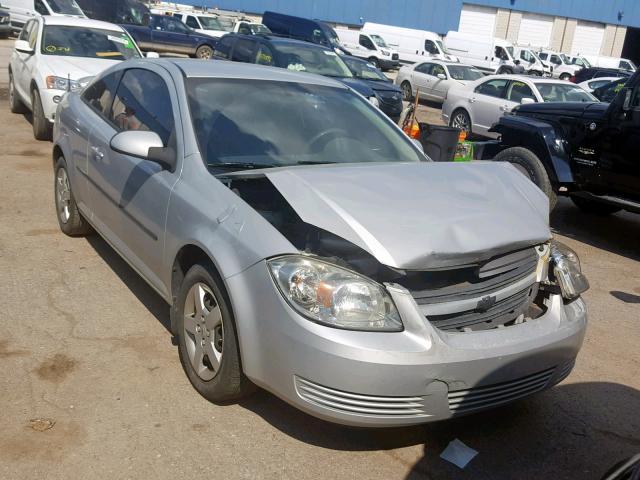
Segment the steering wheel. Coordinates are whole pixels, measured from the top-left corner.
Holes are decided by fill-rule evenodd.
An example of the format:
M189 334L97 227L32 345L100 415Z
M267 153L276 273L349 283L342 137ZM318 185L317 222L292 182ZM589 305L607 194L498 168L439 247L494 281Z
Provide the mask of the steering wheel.
M331 128L321 132L316 135L310 140L309 145L309 149L312 151L317 151L327 143L335 138L347 137L344 131L340 129L336 128Z

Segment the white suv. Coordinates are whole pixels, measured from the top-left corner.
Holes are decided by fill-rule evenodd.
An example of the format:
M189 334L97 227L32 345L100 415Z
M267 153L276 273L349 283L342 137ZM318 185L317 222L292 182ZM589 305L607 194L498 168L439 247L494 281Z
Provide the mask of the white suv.
M133 40L124 29L114 24L81 18L55 16L42 16L28 20L21 32L11 56L9 68L9 91L11 111L15 113L23 113L27 110L33 111L33 129L35 138L41 140L50 139L57 106L66 92L82 88L96 75L117 62L131 58L141 58L142 54Z

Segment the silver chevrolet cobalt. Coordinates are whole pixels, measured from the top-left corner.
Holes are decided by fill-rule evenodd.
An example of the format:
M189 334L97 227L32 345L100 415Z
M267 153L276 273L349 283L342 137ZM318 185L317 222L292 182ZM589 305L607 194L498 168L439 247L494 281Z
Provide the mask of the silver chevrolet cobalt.
M333 422L362 426L406 425L438 420L502 405L553 386L569 374L582 343L587 320L586 307L580 295L588 287L575 252L550 238L547 197L510 164L487 162L459 164L433 162L371 103L339 82L311 74L240 63L161 59L129 61L106 70L81 92L66 93L57 111L54 134L55 200L60 227L68 236L97 232L171 305L171 328L178 341L180 362L196 391L213 402L227 402L249 394L256 384L308 413Z

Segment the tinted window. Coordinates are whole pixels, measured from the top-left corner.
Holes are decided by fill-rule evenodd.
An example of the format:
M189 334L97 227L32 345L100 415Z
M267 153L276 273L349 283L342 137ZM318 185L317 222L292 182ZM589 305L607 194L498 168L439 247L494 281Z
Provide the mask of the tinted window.
M548 56L548 54L546 53L542 53L542 52L538 54L538 57L543 60L546 60Z
M507 93L507 100L514 102L519 103L525 98L529 98L535 100L537 100L531 89L528 85L523 82L517 81L512 81L509 86Z
M429 63L425 63L418 65L414 70L420 73L429 74L430 74L433 64Z
M42 0L35 0L35 4L34 5L36 12L40 14L41 15L49 15L49 13Z
M197 20L194 16L188 16L186 21L186 25L194 29L199 29L200 27Z
M118 88L113 104L111 115L111 121L121 130L136 130L153 131L159 135L165 146L172 146L175 141L174 117L171 107L169 91L163 79L156 74L147 70L137 69L126 70Z
M256 60L257 64L270 66L274 65L274 56L272 50L268 46L264 44L260 44L257 51Z
M94 109L94 110L108 119L110 118L111 107L117 85L122 72L116 72L102 78L88 86L82 95L83 100Z
M364 35L360 35L359 38L359 44L364 47L370 50L375 50L376 48L370 38Z
M254 55L253 54L255 50L256 42L249 39L238 38L235 44L233 51L233 56L232 60L238 62L253 63L254 59Z
M476 87L475 92L481 94L500 98L504 98L506 87L509 80L501 79L494 79L483 83Z
M431 75L436 77L440 74L444 74L446 78L446 73L444 68L442 65L438 64L434 64L432 69L431 71Z
M250 29L249 24L243 22L239 24L238 29L238 33L246 35L250 35L252 34L252 30Z
M431 54L438 54L439 52L437 47L435 43L431 40L425 40L425 44L424 47L425 51Z
M551 55L550 60L552 63L556 64L560 64L562 63L560 59L557 55Z
M234 38L230 36L226 36L221 38L219 42L216 44L215 51L215 55L221 58L226 59L230 59L230 55L234 41Z
M399 131L371 104L347 89L295 83L252 80L197 78L188 78L187 84L190 112L200 151L207 164L213 168L222 163L242 163L263 166L293 165L302 163L371 162L416 162L423 160L406 136Z
M163 16L162 18L156 17L156 29L169 32L176 33L181 33L185 34L190 32L189 28L181 21L176 18L171 17L167 16Z

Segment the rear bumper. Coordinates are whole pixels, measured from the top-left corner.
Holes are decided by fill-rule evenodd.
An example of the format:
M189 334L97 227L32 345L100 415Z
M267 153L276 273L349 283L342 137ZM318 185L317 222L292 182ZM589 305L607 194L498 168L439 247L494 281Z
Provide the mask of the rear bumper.
M409 425L440 420L499 406L552 387L570 373L584 337L587 320L586 304L579 299L566 306L557 294L549 298L546 313L538 319L500 329L460 333L444 332L432 326L425 318L408 291L398 287L388 287L404 323L405 331L396 333L354 332L329 328L313 323L294 312L273 284L264 263L260 263L240 274L227 279L236 315L244 371L251 380L307 413L326 420L347 425L375 427Z

